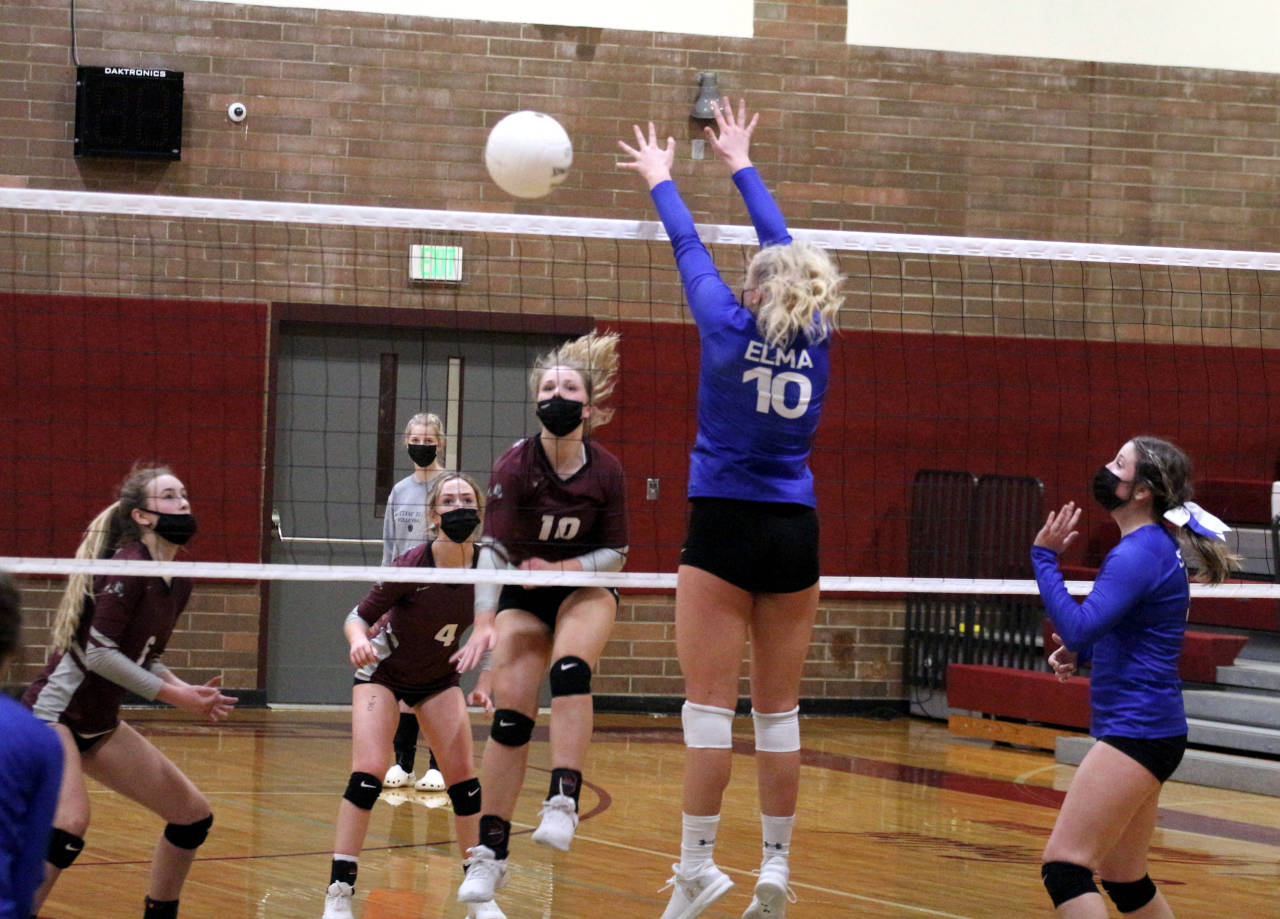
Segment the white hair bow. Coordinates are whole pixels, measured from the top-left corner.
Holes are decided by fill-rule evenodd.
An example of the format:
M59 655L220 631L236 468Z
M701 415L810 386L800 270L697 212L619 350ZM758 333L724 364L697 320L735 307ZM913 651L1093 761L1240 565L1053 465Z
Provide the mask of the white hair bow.
M1186 502L1185 504L1173 507L1166 511L1163 516L1176 526L1188 526L1194 531L1207 538L1214 538L1225 541L1225 534L1232 529L1214 515L1206 511L1194 502Z

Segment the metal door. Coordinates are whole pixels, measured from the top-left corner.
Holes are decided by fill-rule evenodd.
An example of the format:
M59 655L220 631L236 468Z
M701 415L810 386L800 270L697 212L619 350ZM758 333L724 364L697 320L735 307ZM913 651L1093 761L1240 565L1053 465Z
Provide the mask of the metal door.
M493 459L518 438L537 429L527 390L528 371L535 356L562 338L543 335L307 324L286 324L281 331L275 393L273 508L278 530L271 544L270 561L290 564L379 565L381 556L382 513L387 475L391 484L413 471L400 438L407 419L418 411L432 411L445 419L448 439L445 466L471 473L485 488ZM368 589L368 582L275 581L270 584L267 677L267 700L278 703L349 703L351 672L341 621ZM384 489L377 482L381 446Z

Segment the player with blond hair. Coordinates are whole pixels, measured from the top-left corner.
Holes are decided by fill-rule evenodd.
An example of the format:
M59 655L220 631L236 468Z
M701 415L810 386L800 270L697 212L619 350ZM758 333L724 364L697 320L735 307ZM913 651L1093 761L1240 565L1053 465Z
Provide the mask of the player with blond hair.
M486 804L480 822L480 844L473 849L459 899L474 905L475 919L502 919L493 894L505 884L510 824L524 776L542 679L549 674L551 697L551 781L533 842L567 851L578 823L578 803L586 754L594 726L590 679L610 634L617 609L617 591L600 587L524 587L517 582L500 588L477 588L477 611L497 609L497 639L493 657L493 692L498 705L480 770ZM623 568L628 542L622 466L614 456L588 436L613 414L605 404L617 380L619 335L590 333L539 356L530 372L530 389L541 431L518 442L494 462L485 525L489 566L527 571L615 571Z
M179 897L190 867L213 822L209 803L188 777L158 749L118 715L127 690L217 722L228 715L237 700L219 692L220 676L196 686L179 679L160 660L193 587L189 579L175 576L79 575L70 578L52 627L54 652L40 677L27 689L22 701L55 730L63 744L65 767L46 863L45 880L34 901L38 910L58 877L79 856L91 813L86 775L143 804L167 821L153 857L144 914L149 919L172 919L177 916ZM117 500L91 521L75 557L170 562L197 530L184 484L165 466L136 466L119 490Z
M789 901L789 855L799 790L800 740L798 705L800 679L816 615L818 596L818 518L809 455L827 387L830 337L842 302L839 271L825 251L792 239L777 207L748 157L750 139L758 120L741 105L736 116L728 101L715 107L717 130L707 129L707 138L741 192L762 247L749 262L741 300L722 280L671 178L676 143L659 144L652 122L646 133L635 125L636 147L619 142L628 159L619 163L645 179L670 240L701 343L696 439L690 461L690 518L676 583L676 649L687 687L682 719L687 751L683 793L681 858L668 885L674 888L662 919L692 919L732 888L731 878L714 864L713 851L732 763L732 721L737 703L740 663L749 638L751 651L750 676L763 846L759 878L743 919L782 919Z

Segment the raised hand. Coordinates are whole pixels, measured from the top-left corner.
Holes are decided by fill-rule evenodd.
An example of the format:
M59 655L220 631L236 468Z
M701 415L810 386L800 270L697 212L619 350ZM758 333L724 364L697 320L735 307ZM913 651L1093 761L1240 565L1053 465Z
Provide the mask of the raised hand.
M617 164L619 168L635 170L647 181L649 189L671 178L671 169L674 161L675 149L675 138L668 136L665 147L658 146L656 131L653 123L649 121L647 138L639 125L633 125L638 146L634 148L619 139L618 146L631 157L631 161L623 160Z
M1078 536L1077 526L1082 512L1073 502L1068 502L1058 511L1049 513L1045 523L1037 534L1033 544L1039 547L1047 548L1060 555Z
M703 130L713 150L733 172L752 165L749 155L750 140L759 118L759 113L752 114L748 121L745 100L740 100L736 116L729 98L725 97L721 102L713 102L712 106L717 128L714 132L709 125Z

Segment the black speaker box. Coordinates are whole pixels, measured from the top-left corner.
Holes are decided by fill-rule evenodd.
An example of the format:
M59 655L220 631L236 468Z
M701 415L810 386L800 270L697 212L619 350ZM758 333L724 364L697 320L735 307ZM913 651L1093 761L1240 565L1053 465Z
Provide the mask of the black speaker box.
M111 67L82 67L77 68L75 133L74 150L76 157L115 157L180 160L181 151L183 73L171 70Z

